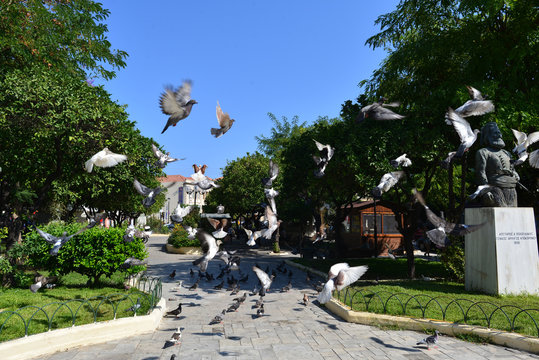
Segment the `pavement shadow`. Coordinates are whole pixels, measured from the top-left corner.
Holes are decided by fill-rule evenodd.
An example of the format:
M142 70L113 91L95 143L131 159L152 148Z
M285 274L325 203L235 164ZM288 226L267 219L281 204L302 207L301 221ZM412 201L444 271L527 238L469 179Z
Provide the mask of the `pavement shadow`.
M370 339L375 342L387 348L392 349L400 350L410 352L421 352L423 351L413 348L409 348L405 347L395 346L391 344L387 344L382 340L378 338L374 337L371 337Z

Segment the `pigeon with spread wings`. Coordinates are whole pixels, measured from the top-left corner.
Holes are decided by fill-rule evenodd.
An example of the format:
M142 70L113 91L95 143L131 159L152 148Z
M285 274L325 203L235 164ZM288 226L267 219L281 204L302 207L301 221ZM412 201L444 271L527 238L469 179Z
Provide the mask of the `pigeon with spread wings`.
M182 208L182 204L178 204L174 211L171 215L170 217L172 221L176 223L180 223L182 222L184 217L188 215L193 209L193 206L190 205Z
M193 261L193 265L197 265L203 273L207 270L209 261L214 258L218 251L218 245L215 238L211 235L205 231L201 229L199 229L196 234L197 239L200 241L201 247L205 254L201 257Z
M449 106L445 121L448 125L452 125L457 133L461 142L454 157L462 157L465 152L473 145L477 138L477 134L481 131L477 129L472 130L470 123L462 117L455 111Z
M366 106L361 109L356 119L356 122L361 122L368 118L371 118L375 120L398 120L404 118L405 116L398 114L387 108L388 107L396 107L400 106L400 102L385 103L386 98L382 98L381 100L372 104Z
M149 188L142 184L136 179L135 178L133 183L136 191L145 197L143 200L143 204L145 207L149 207L155 203L155 198L163 189L159 187L153 189Z
M262 183L265 187L269 187L268 188L272 186L273 182L277 177L279 173L279 168L277 164L273 162L270 158L269 163L269 176L268 178L264 178L262 179Z
M253 266L253 270L257 276L260 282L262 287L260 290L260 296L265 296L266 291L268 291L275 276L273 273L270 277L265 271L255 266Z
M400 181L404 177L405 173L402 171L395 171L388 173L384 174L381 179L379 184L374 188L373 188L372 192L375 197L381 197L382 194L388 191Z
M349 267L348 263L339 263L332 266L328 274L328 280L325 284L317 299L321 304L325 304L330 300L334 289L341 290L358 280L368 269L368 266Z
M539 153L539 150L535 150L532 154L528 154L527 150L529 146L538 141L539 141L539 131L531 133L528 136L526 133L518 131L519 130L511 129L517 141L516 145L512 151L518 156L518 158L513 165L517 166L525 162L529 158L530 165L535 168L539 168L539 164L531 160L537 158L535 153Z
M167 87L164 93L161 94L160 101L160 106L163 113L170 116L162 132L163 133L167 130L170 125L175 126L180 121L188 117L194 104L198 102L190 98L192 82L187 79L176 91L171 87Z
M467 101L461 106L456 109L455 108L455 112L462 117L476 116L485 114L494 111L494 105L491 100L485 100L480 91L470 86L466 85L469 94L471 99Z
M219 104L219 102L217 102L216 110L216 114L219 126L219 128L211 128L211 134L217 138L218 138L226 133L232 126L235 121L234 119L231 119L228 113L224 113L221 108Z
M421 194L415 188L413 191L415 197L420 204L424 207L428 221L432 224L435 228L426 232L428 238L439 247L444 247L448 245L447 234L462 236L468 234L481 228L485 223L475 225L457 224L449 222L437 216L426 204Z
M54 245L50 251L50 255L54 256L58 255L59 250L61 247L75 236L81 233L87 229L87 227L81 229L75 233L71 235L67 236L67 232L64 231L60 237L55 236L43 231L39 228L35 227L39 235L47 242Z
M267 205L265 209L265 217L268 223L268 228L261 231L261 237L269 240L270 239L272 238L274 232L279 228L281 221L282 220L278 220L276 214L274 213L269 205Z
M114 153L106 147L94 155L85 163L85 168L88 173L92 172L94 166L103 167L112 167L128 159L126 155L118 154Z
M164 168L168 163L173 162L180 160L185 160L185 158L180 158L182 159L171 157L169 152L165 153L161 152L153 143L152 146L152 150L157 159L158 159L156 163L160 168Z

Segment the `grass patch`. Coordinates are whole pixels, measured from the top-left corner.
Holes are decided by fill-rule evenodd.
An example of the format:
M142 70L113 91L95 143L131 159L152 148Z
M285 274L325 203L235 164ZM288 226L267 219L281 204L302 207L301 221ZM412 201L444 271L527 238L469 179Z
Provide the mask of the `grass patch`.
M491 343L488 339L475 334L456 334L455 337L462 340L474 343L482 344L486 344Z
M40 289L37 293L33 293L27 288L16 288L0 289L0 342L25 336L25 327L28 327L28 335L48 331L50 323L51 329L65 328L74 325L79 325L118 318L132 316L132 312L127 311L140 297L141 307L137 311L138 315L146 314L150 308L150 298L136 289L125 290L123 285L124 273L117 272L110 279L102 278L100 285L92 288L86 287L87 277L76 273L71 273L61 277L57 286L52 289Z
M482 293L466 291L462 283L443 281L403 280L406 274L406 259L352 259L347 261L350 266L369 265L369 270L356 285L334 293L334 297L357 311L363 311L418 318L426 318L486 327L539 337L539 296L529 295L505 295L495 296ZM447 274L440 263L416 259L416 273L433 278L445 278ZM326 272L336 260L310 260L298 259L298 263ZM371 280L377 276L387 280L375 286ZM401 279L389 280L396 277Z

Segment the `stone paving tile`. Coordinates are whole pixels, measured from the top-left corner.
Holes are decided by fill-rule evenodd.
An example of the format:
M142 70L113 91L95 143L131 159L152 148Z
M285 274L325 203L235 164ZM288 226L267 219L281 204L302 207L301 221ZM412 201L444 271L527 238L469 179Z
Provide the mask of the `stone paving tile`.
M81 347L39 358L41 360L101 360L105 359L158 360L169 360L173 353L180 359L306 359L310 360L329 359L441 360L539 359L539 356L499 346L468 343L451 337L444 336L440 338L438 348L429 350L414 345L426 334L407 330L392 331L364 325L347 323L312 303L316 296L310 285L305 283L305 274L295 268L292 279L293 289L285 294L275 291L288 283L288 277L279 273L272 286L274 290L267 293L264 299L266 313L263 317L255 318L256 310L251 307L259 296L249 296L237 312L227 313L222 324L208 325L211 319L232 304L234 298L253 288L257 280L250 268L257 261L263 269L268 265L274 270L283 258L269 256L260 251L250 251L243 255L241 269L250 276L247 284L243 284L239 295L235 296L224 290L217 291L212 287L222 280L212 282L201 281L198 290L194 292L187 289L196 279L189 276L189 271L196 256L169 254L161 250L166 237L152 236L149 242L149 275L160 276L163 280L163 295L167 301L167 310L175 309L181 300L184 307L179 318L163 318L157 330L151 333L92 346ZM182 327L182 341L180 345L163 349L163 344L178 327ZM210 261L208 270L216 275L219 270L219 260ZM306 307L299 303L306 292L312 301ZM176 279L170 280L167 276L175 268L177 272ZM178 280L183 280L183 287L178 289Z

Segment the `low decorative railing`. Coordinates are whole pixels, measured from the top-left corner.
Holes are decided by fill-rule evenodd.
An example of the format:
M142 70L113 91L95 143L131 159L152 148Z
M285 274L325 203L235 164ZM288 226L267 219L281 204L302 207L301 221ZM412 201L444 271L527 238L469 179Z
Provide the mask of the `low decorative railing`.
M413 295L405 293L392 293L388 291L381 291L377 292L367 289L346 288L343 292L335 292L336 298L354 310L396 315L436 319L458 323L482 326L530 335L539 336L539 308L524 308L514 305L501 305L486 301L475 301L463 298L456 299L443 296L435 297L424 294Z
M48 303L42 306L28 305L15 310L0 311L0 342L56 329L108 320L113 320L119 317L135 316L149 313L160 300L162 293L162 283L160 278L142 276L128 279L128 284L139 291L128 293L115 293L104 296L97 296L86 299L73 299ZM140 307L134 311L128 310L133 307L140 302Z

